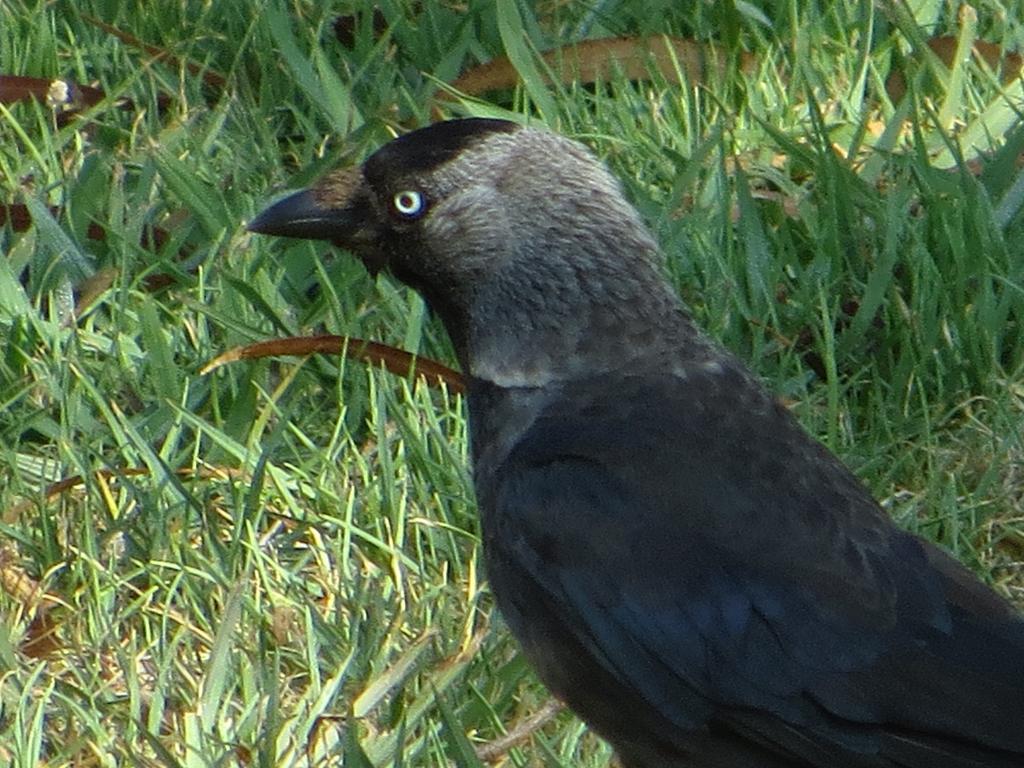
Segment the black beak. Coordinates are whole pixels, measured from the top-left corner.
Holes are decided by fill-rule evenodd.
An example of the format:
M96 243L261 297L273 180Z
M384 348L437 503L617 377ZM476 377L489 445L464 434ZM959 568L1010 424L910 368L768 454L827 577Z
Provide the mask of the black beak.
M254 233L286 237L330 241L340 248L357 254L370 272L375 274L387 265L381 250L381 230L360 170L352 168L330 174L310 188L293 193L269 206L248 223L247 229Z
M248 230L255 233L286 237L332 241L338 246L349 250L362 251L375 245L380 233L376 223L376 218L361 170L357 167L349 167L327 175L312 187L292 194L276 202L256 216L248 225Z
M312 239L332 239L330 232L337 228L335 217L330 214L338 212L324 208L317 200L312 191L307 189L291 194L268 207L249 222L247 229L255 233L289 237Z
M315 190L307 189L292 194L271 205L255 217L248 225L248 230L255 233L295 238L329 240L343 247L350 247L360 240L359 235L367 223L366 216L369 212L359 205L349 205L339 208L324 206Z

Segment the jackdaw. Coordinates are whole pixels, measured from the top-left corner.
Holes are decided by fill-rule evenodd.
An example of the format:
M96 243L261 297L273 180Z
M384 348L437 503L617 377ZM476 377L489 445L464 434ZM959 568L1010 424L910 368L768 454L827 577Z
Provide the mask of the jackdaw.
M658 245L609 172L581 144L545 131L491 118L442 122L390 141L359 167L341 170L267 208L248 227L255 233L329 240L419 291L445 324L466 377L474 475L487 573L499 608L542 681L613 745L627 768L1021 768L1024 764L1024 621L1008 603L935 545L897 528L851 471L804 430L744 365L699 330L664 276Z

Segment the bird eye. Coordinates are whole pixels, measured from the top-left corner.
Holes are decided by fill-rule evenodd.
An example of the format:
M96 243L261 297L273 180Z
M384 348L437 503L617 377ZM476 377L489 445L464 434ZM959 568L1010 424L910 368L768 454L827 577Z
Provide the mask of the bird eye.
M392 203L395 211L402 217L408 219L414 219L419 217L424 212L425 208L424 199L420 192L413 190L401 191L394 195Z

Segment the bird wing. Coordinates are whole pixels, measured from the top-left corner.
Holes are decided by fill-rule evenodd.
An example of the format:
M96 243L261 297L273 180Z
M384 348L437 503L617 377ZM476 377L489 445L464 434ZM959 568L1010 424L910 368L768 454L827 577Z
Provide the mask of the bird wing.
M491 480L481 483L485 530L497 567L515 573L548 601L549 614L565 616L564 628L610 674L682 730L723 723L741 737L802 758L851 752L881 756L862 765L1024 766L1024 624L1004 601L937 548L896 528L855 477L738 369L708 365L697 373L577 383L541 412Z

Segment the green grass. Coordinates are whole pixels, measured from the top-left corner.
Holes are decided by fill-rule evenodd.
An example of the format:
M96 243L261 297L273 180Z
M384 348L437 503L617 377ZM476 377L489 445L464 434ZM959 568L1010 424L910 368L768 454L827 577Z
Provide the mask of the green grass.
M959 16L943 3L749 4L608 3L490 4L380 3L391 29L375 35L369 15L359 19L350 50L333 38L330 23L358 3L154 3L6 1L0 8L0 74L67 77L105 89L108 99L65 124L38 102L0 108L0 203L26 202L35 226L0 235L0 762L14 766L231 765L473 766L471 744L494 739L542 708L548 699L495 614L481 567L461 400L354 362L325 357L236 363L204 377L201 365L231 347L278 336L326 331L376 339L451 363L449 342L413 294L324 245L250 237L240 225L281 189L305 183L330 166L359 160L401 128L429 123L432 114L517 114L581 139L607 160L664 244L671 278L705 327L748 361L796 410L802 421L851 465L902 524L943 543L1004 593L1024 602L1024 325L1021 88L966 55L949 69L923 48L935 33L1017 48L1024 34L1019 1ZM545 85L538 50L589 37L664 33L719 41L725 66L701 84L679 83L655 71L644 82ZM506 756L512 766L605 766L610 751L566 712ZM437 85L496 55L509 55L527 81L520 87L482 97L436 102ZM160 59L94 25L89 15L171 55ZM904 67L908 95L894 104L885 92L886 77ZM47 499L47 486L76 474L85 482ZM220 85L186 69L184 60L226 77ZM145 234L155 225L169 236L157 245ZM92 221L107 232L102 242L87 236ZM93 298L75 315L75 304L90 285Z

